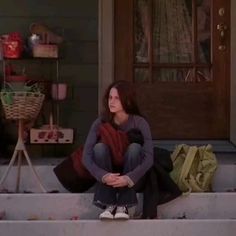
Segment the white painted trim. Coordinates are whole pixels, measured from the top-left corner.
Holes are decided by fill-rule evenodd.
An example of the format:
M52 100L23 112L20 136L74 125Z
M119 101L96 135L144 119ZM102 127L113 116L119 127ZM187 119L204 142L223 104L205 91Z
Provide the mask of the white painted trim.
M114 1L112 0L99 0L99 26L98 33L99 55L99 59L98 68L99 72L98 79L98 109L100 113L102 106L102 99L104 92L106 88L114 79L114 56L113 58L114 50L114 35L113 31L114 27L114 23L113 16L114 16L113 5Z
M235 12L236 6L236 1L233 1L231 0L231 86L230 84L231 92L231 98L230 117L230 141L236 145L236 64L235 66L236 60L236 25L232 22L235 22L236 20L236 10Z

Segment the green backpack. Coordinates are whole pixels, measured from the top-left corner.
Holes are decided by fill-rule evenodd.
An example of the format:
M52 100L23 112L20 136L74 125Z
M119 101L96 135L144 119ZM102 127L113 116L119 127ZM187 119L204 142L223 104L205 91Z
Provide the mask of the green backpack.
M177 146L171 156L173 164L173 169L170 175L171 177L179 187L181 191L189 193L192 192L207 192L211 191L211 185L214 174L217 168L217 161L211 145L202 146L198 147L194 146L190 146L183 144Z

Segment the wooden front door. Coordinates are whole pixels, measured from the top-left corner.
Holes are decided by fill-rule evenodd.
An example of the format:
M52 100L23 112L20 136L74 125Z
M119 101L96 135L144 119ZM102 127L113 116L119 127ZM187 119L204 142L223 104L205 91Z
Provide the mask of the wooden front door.
M139 104L144 115L150 123L154 139L229 139L229 106L230 46L230 0L115 0L115 79L131 80L137 88Z

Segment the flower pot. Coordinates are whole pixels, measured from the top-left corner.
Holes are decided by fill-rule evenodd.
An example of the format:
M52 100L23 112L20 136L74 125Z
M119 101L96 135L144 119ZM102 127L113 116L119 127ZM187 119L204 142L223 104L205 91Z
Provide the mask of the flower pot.
M55 83L53 84L52 85L52 98L55 100L64 100L66 98L67 94L67 84L63 83Z

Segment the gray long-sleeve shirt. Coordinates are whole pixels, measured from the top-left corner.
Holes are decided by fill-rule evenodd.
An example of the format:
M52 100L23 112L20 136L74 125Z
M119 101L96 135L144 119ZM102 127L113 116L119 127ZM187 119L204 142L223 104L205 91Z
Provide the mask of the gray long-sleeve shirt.
M143 150L143 156L141 164L134 169L128 173L126 175L132 180L134 184L140 179L153 164L153 145L152 138L149 125L143 117L135 115L129 115L128 121L118 127L122 131L126 132L133 128L136 128L140 130L142 134L144 139ZM93 123L88 134L84 147L82 161L85 166L92 175L100 182L102 182L102 177L108 173L107 171L101 168L95 163L93 158L94 154L93 149L98 139L98 128L102 122L99 116Z

